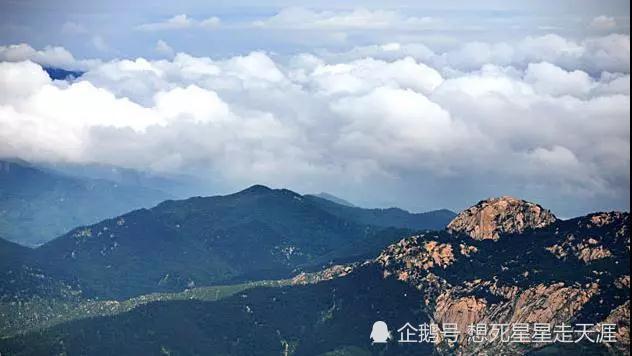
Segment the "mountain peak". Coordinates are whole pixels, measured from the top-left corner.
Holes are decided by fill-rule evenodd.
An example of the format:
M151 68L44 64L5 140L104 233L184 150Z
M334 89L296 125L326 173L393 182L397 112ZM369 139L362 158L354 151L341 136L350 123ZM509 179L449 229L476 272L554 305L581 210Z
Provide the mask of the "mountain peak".
M448 231L455 233L464 233L477 240L491 239L496 240L504 233L521 233L527 229L533 229L546 227L558 219L548 210L537 204L509 196L500 196L502 197L491 198L482 201L462 212L448 224Z
M258 184L255 184L239 192L240 193L264 193L272 191L272 189L266 186Z

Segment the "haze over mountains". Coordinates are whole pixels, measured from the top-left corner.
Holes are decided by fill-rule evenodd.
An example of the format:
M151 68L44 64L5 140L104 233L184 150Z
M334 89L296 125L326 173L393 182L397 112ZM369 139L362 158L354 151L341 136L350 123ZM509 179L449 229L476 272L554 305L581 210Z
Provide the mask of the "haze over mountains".
M102 179L77 177L39 168L22 161L0 160L0 237L29 246L37 246L58 236L77 226L95 222L108 217L115 216L136 208L152 206L170 197L168 193L138 185L122 184Z
M0 237L28 246L38 246L78 226L91 224L107 218L111 218L138 208L149 208L169 198L191 196L194 192L207 190L201 182L191 177L163 177L127 169L101 165L57 165L38 166L19 160L0 160ZM340 206L351 204L329 194L319 196L305 195L311 203L332 214L356 223L384 227L419 229L431 229L442 228L455 214L447 210L441 210L424 213L411 213L397 208L385 209L364 209L357 207Z
M273 189L258 185L228 196L196 197L183 200L167 200L149 209L138 209L119 216L126 208L148 206L167 193L129 184L140 180L137 175L106 176L118 182L94 178L104 174L98 168L68 169L63 174L43 168L37 168L22 162L4 162L2 172L3 236L26 245L35 245L40 241L52 240L33 250L6 242L7 263L14 261L14 271L27 285L34 275L44 275L55 280L48 288L53 290L67 286L81 290L82 295L87 297L123 299L151 292L180 291L191 286L288 277L301 271L318 269L331 263L354 261L373 256L388 244L414 232L444 227L456 214L446 210L417 214L398 209L365 209L341 205L312 195L301 195L285 189ZM20 295L39 294L42 290L28 286L20 290Z

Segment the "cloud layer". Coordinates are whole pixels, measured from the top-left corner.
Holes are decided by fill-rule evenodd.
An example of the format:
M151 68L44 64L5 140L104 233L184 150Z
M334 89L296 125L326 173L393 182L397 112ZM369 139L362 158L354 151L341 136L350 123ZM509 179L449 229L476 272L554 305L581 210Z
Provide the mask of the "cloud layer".
M151 32L155 31L176 30L181 30L195 28L210 29L218 27L221 21L218 17L211 17L201 20L197 20L189 17L185 14L179 14L160 22L148 23L142 24L137 26L136 29L142 31L147 31Z
M306 53L281 58L260 51L219 60L179 53L169 60L127 59L107 61L79 61L62 48L47 48L39 52L25 45L0 47L0 155L44 161L98 162L158 171L193 173L213 180L219 189L233 190L255 182L293 188L302 191L330 191L357 201L378 205L396 204L415 209L443 207L459 208L471 200L499 194L515 194L543 202L567 216L594 209L629 208L630 115L629 35L611 35L574 41L555 35L526 38L513 44L472 42L445 53L437 53L420 44L396 44L361 47L342 53ZM51 81L38 64L86 69L86 73L74 82ZM165 42L156 49L172 51Z
M430 17L422 17L406 16L397 11L387 10L371 10L364 8L358 8L348 11L315 11L310 9L298 7L283 8L276 14L268 18L255 21L252 25L262 28L271 28L301 30L356 30L413 29L417 31L436 27L440 21Z

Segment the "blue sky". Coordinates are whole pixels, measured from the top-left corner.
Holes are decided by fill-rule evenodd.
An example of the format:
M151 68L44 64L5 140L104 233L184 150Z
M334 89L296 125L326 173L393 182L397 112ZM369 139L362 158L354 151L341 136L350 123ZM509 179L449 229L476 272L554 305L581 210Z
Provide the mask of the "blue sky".
M0 1L0 155L38 162L83 164L100 163L165 174L186 173L209 183L201 194L226 193L256 183L308 192L327 191L364 206L399 206L417 211L444 207L457 210L489 196L513 195L542 203L564 217L596 210L629 209L630 22L628 1L458 1L315 1L303 4L289 1L230 1L196 2L111 1L103 3L80 1ZM51 81L40 66L85 70L84 76L72 81Z
M54 45L63 46L76 55L103 58L144 56L157 57L154 49L156 41L162 40L168 43L177 51L206 56L228 56L256 50L262 50L286 53L324 48L339 49L379 42L406 41L424 42L436 49L447 49L465 41L509 41L529 35L539 35L552 32L571 38L578 38L600 31L586 26L595 18L602 15L616 20L615 30L629 33L629 2L576 0L550 1L453 1L441 2L419 1L315 1L302 4L292 1L183 1L164 3L149 1L111 1L99 3L82 1L28 1L2 1L2 33L0 40L5 44L26 42L35 47ZM301 29L280 26L265 28L253 26L256 21L265 21L286 10L299 7L317 13L343 16L359 9L376 12L383 11L396 13L399 18L424 18L432 21L425 26L398 28L393 24L375 29L364 26L343 26L327 29L316 25L311 28ZM209 18L218 18L219 25L206 27L192 25L179 28L143 31L138 28L147 24L165 22L177 15L185 15L190 21L202 21Z

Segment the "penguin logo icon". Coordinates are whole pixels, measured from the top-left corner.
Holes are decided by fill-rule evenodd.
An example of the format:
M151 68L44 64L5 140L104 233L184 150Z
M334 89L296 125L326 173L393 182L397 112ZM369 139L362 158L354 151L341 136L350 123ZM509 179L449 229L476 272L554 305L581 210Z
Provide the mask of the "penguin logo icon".
M372 343L386 343L391 337L390 333L388 329L387 324L383 321L376 321L373 325L372 330L370 336Z

